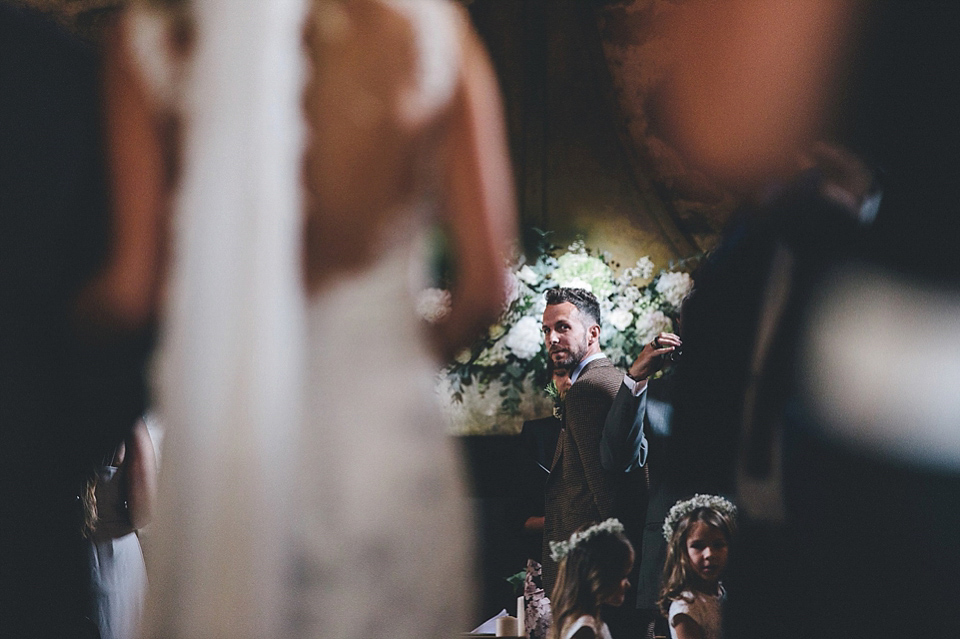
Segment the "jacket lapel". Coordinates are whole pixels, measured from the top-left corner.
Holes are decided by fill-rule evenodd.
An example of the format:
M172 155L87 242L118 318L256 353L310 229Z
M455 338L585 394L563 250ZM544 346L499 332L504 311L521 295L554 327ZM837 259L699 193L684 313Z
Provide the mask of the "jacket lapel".
M551 465L551 473L562 456L566 434L566 421L567 417L565 409L561 415L561 430L557 445ZM577 378L578 382L590 369L612 366L611 360L605 356L588 362L581 371Z

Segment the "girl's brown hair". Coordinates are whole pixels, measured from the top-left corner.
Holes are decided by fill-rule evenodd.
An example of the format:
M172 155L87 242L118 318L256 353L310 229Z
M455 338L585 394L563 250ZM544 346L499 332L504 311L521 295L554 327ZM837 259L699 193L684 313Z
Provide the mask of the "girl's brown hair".
M736 524L733 518L710 507L699 507L690 512L679 521L668 544L662 579L662 589L657 603L664 616L668 614L671 602L681 598L683 592L690 589L690 584L694 582L697 576L690 561L686 546L688 533L694 523L701 522L718 530L723 534L728 544L730 544L736 532Z
M597 616L602 603L619 584L631 567L634 559L634 550L628 539L621 532L605 531L577 543L559 563L558 577L550 597L553 616L550 639L559 639L565 626L583 615ZM583 526L580 532L590 526Z

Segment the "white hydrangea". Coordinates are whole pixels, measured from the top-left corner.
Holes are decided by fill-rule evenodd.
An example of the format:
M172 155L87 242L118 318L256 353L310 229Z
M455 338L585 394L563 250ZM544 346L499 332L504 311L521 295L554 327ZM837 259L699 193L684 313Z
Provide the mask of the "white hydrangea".
M507 352L503 341L498 341L481 352L475 361L476 365L482 367L491 367L498 366L506 362Z
M626 359L627 355L621 346L613 344L610 344L603 347L604 353L612 362L618 363L618 367L624 365L619 363ZM629 360L626 365L629 366Z
M675 308L679 308L683 300L693 288L693 281L689 274L682 272L666 272L661 275L656 285L656 291L670 304Z
M441 378L438 387L439 398L451 433L459 435L492 434L519 434L524 420L533 419L550 413L553 408L553 400L538 386L534 386L529 379L523 381L521 391L521 401L518 414L509 414L502 411L500 391L506 387L497 379L491 379L489 384L475 383L459 387L461 397L460 401L454 399L449 378Z
M654 270L654 264L646 255L638 260L635 266L624 268L617 280L621 287L625 287L635 280L648 280L652 277Z
M443 394L450 404L447 411L453 429L460 434L487 433L519 433L523 420L549 413L553 401L534 383L537 358L544 352L539 320L547 306L543 288L556 286L575 287L590 291L597 297L603 318L600 339L604 352L620 365L629 364L630 358L659 333L672 329L671 317L692 285L688 275L681 273L667 273L653 280L654 266L649 257L640 258L635 265L614 272L609 254L589 254L583 241L576 241L562 255L542 254L528 265L517 259L506 279L506 308L499 321L491 326L480 344L460 352L455 363L446 370ZM429 321L437 321L449 312L450 296L446 291L432 289L417 297L417 311ZM509 375L503 375L507 362L513 362ZM482 348L474 360L471 354Z
M505 272L505 282L506 292L504 303L505 308L510 306L513 302L517 300L521 293L522 285L518 275L511 270Z
M662 311L656 310L652 310L638 317L636 324L636 337L638 344L646 344L653 340L660 332L672 332L673 329L672 322Z
M529 286L534 286L539 283L540 277L533 268L528 265L524 265L517 273L518 278Z
M636 277L643 279L647 279L651 278L654 272L654 264L648 256L644 256L638 260L635 267L636 271Z
M579 277L572 277L570 278L561 280L557 280L559 286L566 288L579 288L589 292L593 292L593 288L591 284Z
M451 306L451 296L449 292L445 290L436 288L429 288L420 292L417 299L416 306L416 312L422 319L429 323L434 324L440 321L450 312Z
M628 305L632 305L639 301L642 295L641 291L635 286L626 286L621 293L620 297L623 302Z
M613 273L609 266L599 258L590 256L581 252L572 252L560 256L557 260L557 267L551 276L560 286L583 288L591 292L599 298L605 298L614 292Z
M619 306L608 313L606 317L611 326L618 331L623 331L630 325L633 320L633 315L629 309Z
M534 297L533 302L531 309L531 313L536 317L542 317L547 305L545 295L541 294Z
M600 298L598 302L602 317L605 317L614 310L614 307L616 303L615 301L609 298Z
M539 321L535 318L530 316L524 316L510 329L504 341L508 349L521 359L527 360L535 356L541 349L543 344Z
M605 321L604 321L601 326L600 340L601 344L606 349L609 343L619 332L612 325Z

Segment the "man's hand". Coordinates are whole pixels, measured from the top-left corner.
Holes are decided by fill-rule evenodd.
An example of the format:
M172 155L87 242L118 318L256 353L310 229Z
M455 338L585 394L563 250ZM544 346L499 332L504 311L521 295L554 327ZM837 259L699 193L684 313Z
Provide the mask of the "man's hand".
M636 381L644 381L661 369L664 363L664 356L680 348L682 344L680 337L672 333L660 333L654 340L646 344L634 362L629 368L627 374Z
M542 533L544 529L545 516L531 516L526 519L523 525L523 531L531 533Z

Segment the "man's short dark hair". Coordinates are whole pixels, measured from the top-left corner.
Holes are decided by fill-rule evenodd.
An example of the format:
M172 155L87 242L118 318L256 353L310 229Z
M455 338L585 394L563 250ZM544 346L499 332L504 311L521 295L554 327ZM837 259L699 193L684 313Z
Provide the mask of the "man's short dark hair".
M579 310L581 314L592 319L598 326L601 322L600 308L597 298L590 292L581 288L571 288L560 287L547 290L545 294L548 305L555 305L567 302L571 303Z

